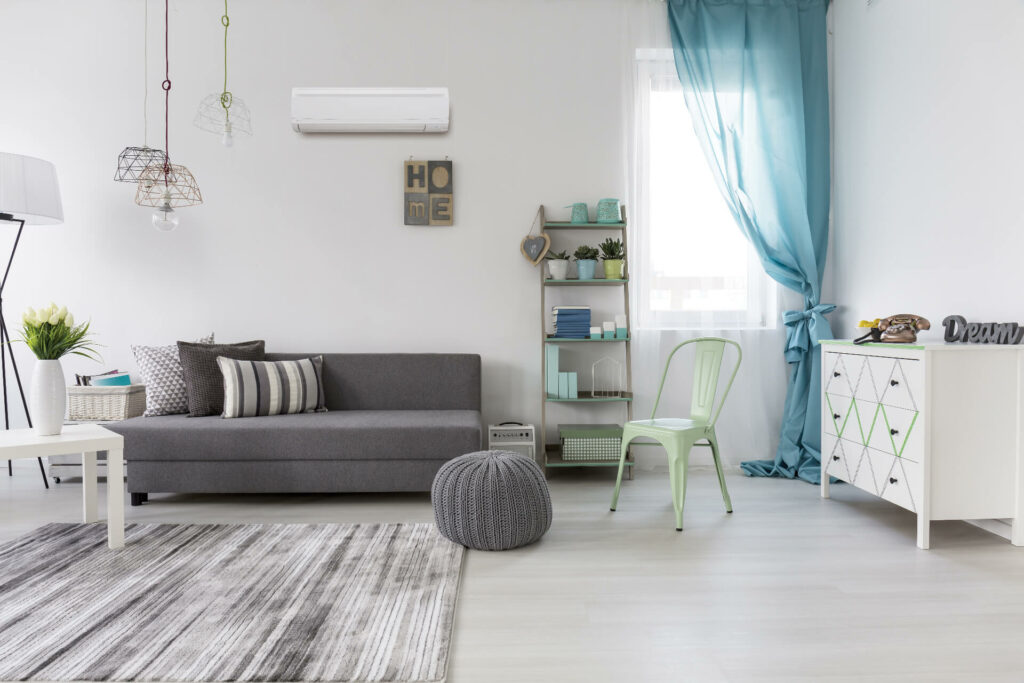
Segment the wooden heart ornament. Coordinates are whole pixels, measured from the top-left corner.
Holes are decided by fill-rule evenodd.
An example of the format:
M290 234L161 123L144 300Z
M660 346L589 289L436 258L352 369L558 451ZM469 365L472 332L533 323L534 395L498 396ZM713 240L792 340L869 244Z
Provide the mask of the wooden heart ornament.
M543 260L550 248L550 237L545 233L541 233L537 235L529 235L522 240L521 245L521 251L524 257L534 265L538 265Z

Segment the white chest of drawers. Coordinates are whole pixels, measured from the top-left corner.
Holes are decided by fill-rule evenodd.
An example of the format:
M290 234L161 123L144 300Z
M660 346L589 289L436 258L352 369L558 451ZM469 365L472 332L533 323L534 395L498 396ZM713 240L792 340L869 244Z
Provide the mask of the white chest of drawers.
M1024 515L1022 453L1024 446L1024 346L925 344L917 345L867 344L858 346L843 341L823 341L822 346L822 498L829 498L829 477L835 477L917 514L917 547L929 548L929 523L933 520L1011 520L1011 543L1024 546Z

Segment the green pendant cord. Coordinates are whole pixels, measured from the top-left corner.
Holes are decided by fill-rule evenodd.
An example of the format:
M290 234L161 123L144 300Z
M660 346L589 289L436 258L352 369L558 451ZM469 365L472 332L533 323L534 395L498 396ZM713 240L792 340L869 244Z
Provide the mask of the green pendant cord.
M229 110L232 104L232 94L227 88L227 67L228 63L227 50L228 28L230 24L230 20L228 14L228 5L227 0L224 1L224 13L221 18L221 22L224 28L224 72L223 89L220 98L220 102L225 112L225 122L229 117Z

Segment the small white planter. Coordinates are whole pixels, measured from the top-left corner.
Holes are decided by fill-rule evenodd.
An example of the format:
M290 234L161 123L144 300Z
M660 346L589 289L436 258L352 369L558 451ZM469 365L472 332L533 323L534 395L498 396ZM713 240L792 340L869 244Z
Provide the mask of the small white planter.
M33 371L30 389L30 412L34 429L37 434L42 436L57 435L61 433L64 421L66 405L66 388L64 374L59 360L37 360Z
M567 259L549 259L547 262L550 275L552 279L559 280L565 280L567 277L569 262Z

